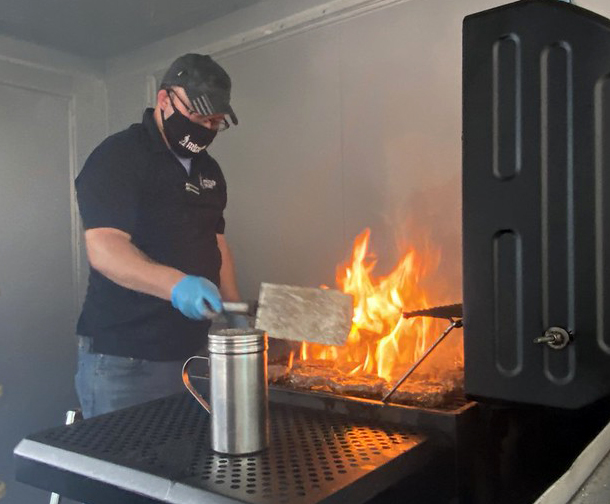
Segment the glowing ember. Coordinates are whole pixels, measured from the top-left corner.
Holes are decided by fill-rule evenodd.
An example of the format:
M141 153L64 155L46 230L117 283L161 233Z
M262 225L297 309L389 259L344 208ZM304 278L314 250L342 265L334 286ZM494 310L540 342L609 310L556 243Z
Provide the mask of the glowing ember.
M372 273L376 263L375 256L368 251L370 234L368 228L356 238L350 263L338 269L336 280L340 289L354 297L354 310L353 325L346 345L341 347L302 343L299 359L332 361L334 367L350 375L376 375L388 381L396 380L433 342L447 325L447 321L421 317L405 319L400 315L406 311L422 309L431 306L421 281L437 269L440 259L440 252L427 250L421 253L412 248L407 250L393 271L385 277L374 278ZM441 367L445 370L459 366L463 360L461 346L443 353ZM451 301L435 299L434 306ZM441 368L435 374L443 373Z

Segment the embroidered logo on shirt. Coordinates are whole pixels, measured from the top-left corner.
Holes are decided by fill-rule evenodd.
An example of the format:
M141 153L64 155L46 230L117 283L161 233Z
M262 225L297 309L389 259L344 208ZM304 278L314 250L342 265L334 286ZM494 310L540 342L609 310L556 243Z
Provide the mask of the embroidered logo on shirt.
M216 186L217 182L214 180L209 179L205 178L200 174L199 177L200 184L202 189L212 189Z
M187 182L185 184L185 190L189 192L191 192L195 194L200 195L200 192L199 187L191 183Z

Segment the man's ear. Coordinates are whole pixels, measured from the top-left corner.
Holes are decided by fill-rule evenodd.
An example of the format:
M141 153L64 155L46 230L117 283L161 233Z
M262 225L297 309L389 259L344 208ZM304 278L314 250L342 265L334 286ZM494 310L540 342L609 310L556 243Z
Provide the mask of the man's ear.
M157 105L160 109L164 110L169 104L170 100L168 92L164 89L160 89L157 94Z

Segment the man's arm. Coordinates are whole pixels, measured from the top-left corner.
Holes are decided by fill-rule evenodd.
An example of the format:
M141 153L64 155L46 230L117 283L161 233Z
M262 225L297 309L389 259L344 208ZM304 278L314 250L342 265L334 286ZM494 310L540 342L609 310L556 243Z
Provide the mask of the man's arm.
M149 258L145 254L132 244L130 235L120 230L112 228L93 228L84 232L88 257L92 267L120 286L171 301L173 306L186 316L195 320L200 320L214 316L214 312L222 312L222 301L216 285L206 278L187 275L177 269L156 263Z
M167 300L171 299L172 288L186 276L182 271L156 263L149 258L132 243L130 235L120 230L112 228L95 228L86 230L85 235L86 248L89 261L92 267L117 284L123 287L158 297Z
M222 264L220 272L220 282L221 280L220 291L223 299L227 301L240 301L241 297L237 285L234 261L232 253L224 235L225 234L217 234L217 241L219 249L221 253L222 260Z

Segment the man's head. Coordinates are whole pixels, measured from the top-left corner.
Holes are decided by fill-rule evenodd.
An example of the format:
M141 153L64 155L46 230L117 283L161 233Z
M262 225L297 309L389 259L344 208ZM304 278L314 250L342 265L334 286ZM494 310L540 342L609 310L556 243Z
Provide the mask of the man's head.
M179 88L183 89L191 109L203 116L225 115L229 116L233 124L237 125L238 120L230 104L231 80L228 74L208 55L190 53L180 57L173 62L164 76L160 86L160 90Z
M163 78L158 92L155 116L159 127L171 148L180 155L190 157L199 153L211 143L217 132L229 127L227 115L235 125L238 121L230 104L231 80L226 72L208 55L186 54L173 62Z

